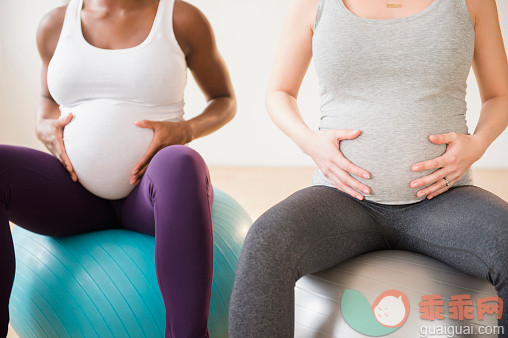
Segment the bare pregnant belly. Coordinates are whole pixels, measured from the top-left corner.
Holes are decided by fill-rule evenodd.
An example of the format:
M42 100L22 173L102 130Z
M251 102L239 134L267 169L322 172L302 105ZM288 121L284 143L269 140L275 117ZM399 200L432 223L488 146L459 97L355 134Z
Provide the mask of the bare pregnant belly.
M453 131L461 133L467 133L467 126L449 127L458 124L451 121L444 121L438 118L413 116L410 122L399 119L385 115L385 123L374 123L371 118L338 121L337 117L330 121L323 121L326 127L320 129L359 129L363 132L357 138L350 140L341 140L339 147L344 156L353 163L371 173L371 180L351 174L352 177L370 187L371 195L364 194L366 200L386 204L404 204L417 202L426 198L416 196L418 191L430 185L429 184L415 188L410 188L410 182L416 179L430 174L439 169L431 169L415 172L411 169L413 164L435 158L445 153L447 145L443 144L438 145L431 142L427 136L434 134L440 134ZM315 170L313 180L314 185L325 185L334 186L319 170ZM472 184L471 173L469 169L461 180L453 185ZM332 128L331 124L341 127Z
M135 126L133 121L156 118L156 116L150 116L150 113L136 105L105 100L93 100L71 107L61 109L64 115L71 111L74 116L70 123L65 126L63 136L64 144L68 155L78 177L79 182L88 190L97 196L108 199L118 199L126 197L135 187L129 183L132 169L146 151L153 137L153 130Z

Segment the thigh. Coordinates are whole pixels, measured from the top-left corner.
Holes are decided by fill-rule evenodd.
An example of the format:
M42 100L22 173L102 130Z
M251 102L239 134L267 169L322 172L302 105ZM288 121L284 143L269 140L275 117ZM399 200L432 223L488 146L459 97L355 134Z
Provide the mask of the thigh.
M389 245L385 239L379 222L362 203L351 198L344 193L334 188L325 186L311 186L293 194L264 213L251 227L245 241L245 250L256 256L257 261L275 261L289 271L296 273L296 279L304 275L331 267L347 259L363 253L376 250L387 249Z
M401 232L401 239L398 248L418 252L436 258L465 273L491 280L497 275L504 272L508 258L508 203L491 192L473 185L465 185L452 188L444 193L404 211L398 211L395 225Z
M210 210L213 199L213 190L208 169L202 157L196 151L189 147L181 145L172 145L159 150L150 162L146 171L139 182L127 197L121 200L113 201L113 205L124 227L131 230L155 236L156 221L159 226L163 226L158 230L166 230L169 222L185 224L206 222L209 217Z
M8 145L0 145L0 203L4 204L9 220L14 223L36 233L53 236L62 236L114 227L118 227L119 223L109 201L101 198L89 192L78 182L72 181L68 172L59 161L53 156L44 152L25 147Z
M124 228L149 235L154 236L155 234L155 222L154 205L155 189L153 183L145 173L129 195L123 199L112 201L113 207Z

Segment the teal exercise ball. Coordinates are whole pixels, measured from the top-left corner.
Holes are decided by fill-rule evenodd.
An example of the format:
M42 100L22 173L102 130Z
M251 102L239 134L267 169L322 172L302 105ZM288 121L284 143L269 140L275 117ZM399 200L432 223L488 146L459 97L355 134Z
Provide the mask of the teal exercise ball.
M52 237L35 234L17 226L12 231L16 257L16 274L9 304L11 325L19 337L163 337L165 326L165 309L156 278L154 259L154 237L124 229L105 230L64 237ZM228 307L239 257L245 236L252 222L245 210L224 192L214 188L214 200L212 208L214 243L214 262L213 281L209 317L209 337L227 337Z

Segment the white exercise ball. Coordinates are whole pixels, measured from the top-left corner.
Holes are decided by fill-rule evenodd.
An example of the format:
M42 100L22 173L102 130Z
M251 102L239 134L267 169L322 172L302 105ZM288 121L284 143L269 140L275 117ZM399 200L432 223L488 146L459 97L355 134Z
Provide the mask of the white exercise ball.
M295 338L335 337L346 338L367 337L349 325L363 326L372 329L369 336L399 337L403 338L422 337L450 337L450 332L455 331L454 338L463 337L497 337L497 333L485 334L464 334L468 328L478 333L479 329L486 333L498 325L496 314L484 315L482 320L478 319L476 303L477 298L498 297L494 287L489 281L462 274L441 261L416 253L398 250L381 250L360 255L326 270L304 276L298 280L295 286ZM421 318L420 303L424 295L440 295L443 301L443 319L426 320ZM450 318L448 303L453 295L470 295L472 306L467 308L472 311L473 319L460 320ZM384 321L374 313L384 305L394 311L385 311L399 322L402 317L397 317L397 310L404 311L403 298L408 299L407 315L398 327L389 327L385 324L394 325L387 322L376 330L375 326ZM400 297L379 297L388 290L395 290L401 293ZM380 307L373 308L374 303Z

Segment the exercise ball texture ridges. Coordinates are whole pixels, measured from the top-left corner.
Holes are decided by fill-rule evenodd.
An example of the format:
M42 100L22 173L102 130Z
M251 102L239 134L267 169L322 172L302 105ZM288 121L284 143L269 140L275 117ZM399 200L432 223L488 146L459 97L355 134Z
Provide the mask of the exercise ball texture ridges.
M10 301L10 322L19 337L164 337L165 309L156 278L154 258L154 237L124 229L106 230L65 237L53 237L38 235L16 225L12 232L16 256L16 273ZM245 210L229 196L218 189L214 189L214 202L212 208L214 243L214 267L209 319L209 337L227 337L228 307L239 257L245 236L252 222Z
M368 336L356 331L345 321L342 310L349 306L349 310L356 307L356 313L367 314L360 319L354 318L356 323L368 328L368 314L373 314L371 309L358 309L363 297L370 307L384 291L397 290L406 295L409 301L409 311L406 321L397 329L390 333L380 331L378 336L402 338L424 337L423 333L432 331L432 327L440 326L446 328L452 326L498 326L497 318L493 315L486 315L482 321L477 320L476 297L497 297L494 286L487 281L463 274L440 261L420 254L399 250L383 250L362 254L326 270L306 275L300 278L295 285L295 338L316 338L326 337L363 338ZM465 295L471 295L474 308L474 318L470 320L454 320L449 318L448 303L452 295ZM421 319L419 303L424 295L433 295L440 294L444 302L444 319L437 319L432 321ZM452 337L476 338L497 337L497 335L456 334ZM427 335L433 338L447 338L446 330L445 334Z

